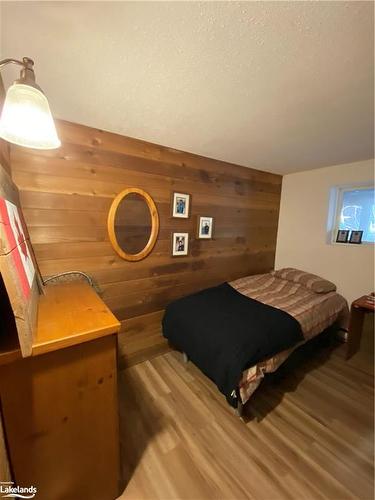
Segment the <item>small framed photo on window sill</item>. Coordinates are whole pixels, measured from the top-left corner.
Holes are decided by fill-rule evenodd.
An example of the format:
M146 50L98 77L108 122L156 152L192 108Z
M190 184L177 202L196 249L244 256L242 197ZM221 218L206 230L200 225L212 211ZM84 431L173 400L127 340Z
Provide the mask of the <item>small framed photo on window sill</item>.
M346 243L348 242L349 234L350 231L348 230L338 230L337 235L336 242L339 243Z
M361 230L352 230L350 236L349 243L354 244L361 244L362 242L363 231Z

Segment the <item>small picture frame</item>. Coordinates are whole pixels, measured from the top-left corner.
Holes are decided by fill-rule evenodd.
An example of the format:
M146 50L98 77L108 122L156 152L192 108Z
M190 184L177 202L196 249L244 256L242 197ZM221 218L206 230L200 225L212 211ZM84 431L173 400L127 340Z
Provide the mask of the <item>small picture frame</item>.
M202 216L198 216L198 239L212 239L213 231L213 217Z
M172 236L172 256L184 256L188 255L189 234L187 233L173 233Z
M350 235L349 242L349 243L354 244L361 244L362 242L363 231L361 230L352 230Z
M349 234L350 231L348 230L338 230L337 235L336 242L339 243L346 243L348 242Z
M174 192L172 202L172 217L179 218L189 218L190 212L190 195L185 193Z

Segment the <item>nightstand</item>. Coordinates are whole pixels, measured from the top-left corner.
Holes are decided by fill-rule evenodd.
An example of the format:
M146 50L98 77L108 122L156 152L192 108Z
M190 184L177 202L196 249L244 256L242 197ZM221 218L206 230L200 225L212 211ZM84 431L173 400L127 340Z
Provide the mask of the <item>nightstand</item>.
M346 360L354 355L359 349L362 333L365 313L374 313L375 309L375 297L373 292L372 294L363 296L352 302L350 313L350 318L348 336Z

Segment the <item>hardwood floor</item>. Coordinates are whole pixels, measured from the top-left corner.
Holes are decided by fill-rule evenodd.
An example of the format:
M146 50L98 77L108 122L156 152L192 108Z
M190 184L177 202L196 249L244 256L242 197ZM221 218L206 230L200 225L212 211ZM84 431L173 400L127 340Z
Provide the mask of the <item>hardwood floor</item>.
M288 360L275 375L270 376L264 381L247 406L244 421L235 416L213 384L191 363L183 364L181 353L171 352L129 368L121 374L121 443L125 489L120 500L139 499L254 499L261 500L286 499L324 499L338 500L350 498L373 499L373 360L368 347L347 363L344 358L345 345L339 345L326 336L305 346Z

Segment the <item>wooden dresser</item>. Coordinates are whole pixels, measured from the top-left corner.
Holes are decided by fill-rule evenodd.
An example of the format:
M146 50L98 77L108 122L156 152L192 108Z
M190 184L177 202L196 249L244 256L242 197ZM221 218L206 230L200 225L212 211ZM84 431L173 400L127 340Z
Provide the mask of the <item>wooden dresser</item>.
M40 295L36 334L33 341L31 357L22 358L19 347L11 342L0 345L0 395L4 429L12 477L16 484L23 487L36 486L38 500L113 500L119 495L119 451L117 373L117 336L120 324L103 302L89 285L82 281L45 286L45 295Z

